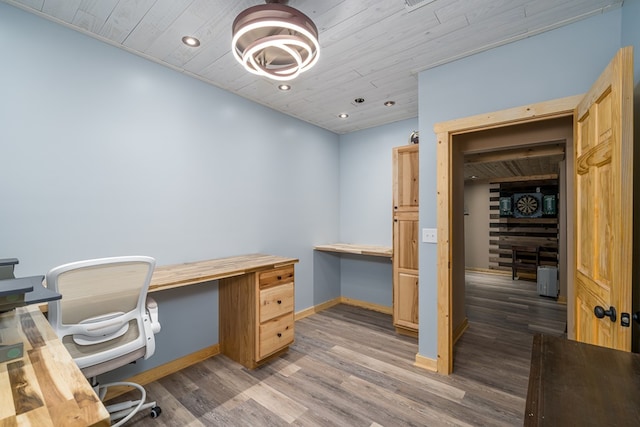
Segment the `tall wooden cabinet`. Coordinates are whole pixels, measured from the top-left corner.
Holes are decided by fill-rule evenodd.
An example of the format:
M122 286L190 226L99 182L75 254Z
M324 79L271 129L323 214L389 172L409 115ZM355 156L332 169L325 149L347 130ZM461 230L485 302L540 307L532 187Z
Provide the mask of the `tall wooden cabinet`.
M418 285L419 281L418 266L419 206L419 146L416 144L393 148L393 298L393 322L397 332L405 335L418 336Z

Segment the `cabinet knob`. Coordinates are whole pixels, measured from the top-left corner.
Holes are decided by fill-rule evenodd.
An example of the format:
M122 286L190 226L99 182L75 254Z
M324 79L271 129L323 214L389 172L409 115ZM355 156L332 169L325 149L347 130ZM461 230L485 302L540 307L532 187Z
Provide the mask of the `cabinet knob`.
M277 276L277 280L282 280L282 276Z
M278 338L279 337L282 337L282 334L281 333L277 333Z
M281 304L283 302L281 300L277 300L277 304Z

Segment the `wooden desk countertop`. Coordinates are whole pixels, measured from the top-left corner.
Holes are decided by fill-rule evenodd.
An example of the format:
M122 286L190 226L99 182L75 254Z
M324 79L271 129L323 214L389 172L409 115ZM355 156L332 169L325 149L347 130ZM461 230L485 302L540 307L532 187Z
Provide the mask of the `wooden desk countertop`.
M0 314L0 343L7 345L22 342L24 347L24 357L0 363L0 425L15 426L110 426L109 415L105 408L37 306L20 307L20 308Z
M149 288L149 292L154 292L184 286L241 275L252 272L272 268L276 268L297 263L299 259L261 254L250 254L209 260L170 265L157 266L154 271Z
M315 250L329 252L344 253L374 256L392 258L392 248L390 247L371 245L340 243L332 244L318 245L314 247Z

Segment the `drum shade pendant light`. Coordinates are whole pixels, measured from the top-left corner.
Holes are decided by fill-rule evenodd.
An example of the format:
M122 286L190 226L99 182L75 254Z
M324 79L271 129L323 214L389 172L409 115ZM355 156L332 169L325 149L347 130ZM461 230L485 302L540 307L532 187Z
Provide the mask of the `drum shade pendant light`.
M295 9L286 5L287 1L267 1L267 4L250 7L239 14L233 22L232 35L232 51L235 57L249 72L275 80L284 81L293 79L303 72L308 70L317 62L319 55L319 48L317 27L306 15Z

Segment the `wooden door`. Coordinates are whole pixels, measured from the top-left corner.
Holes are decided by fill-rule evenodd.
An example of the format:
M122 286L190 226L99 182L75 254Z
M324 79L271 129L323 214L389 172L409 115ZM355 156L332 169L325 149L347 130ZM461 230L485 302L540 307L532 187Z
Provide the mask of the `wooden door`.
M633 100L633 55L631 46L620 50L577 107L574 116L574 174L575 298L575 338L579 341L627 351L631 351L631 327L624 327L621 323L621 313L631 313L632 268L633 162L632 104ZM616 310L615 321L613 316L596 317L594 311L597 306L607 311L612 307Z

